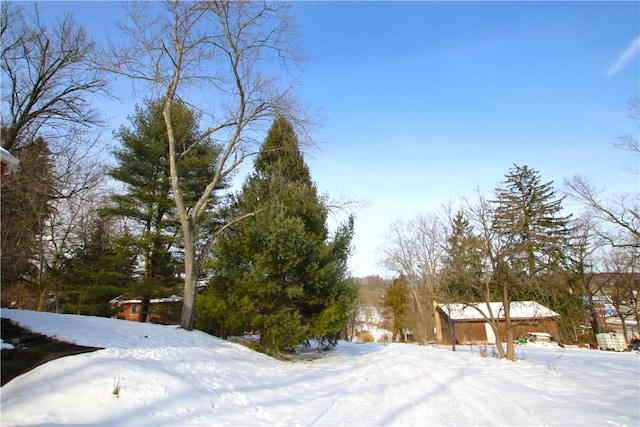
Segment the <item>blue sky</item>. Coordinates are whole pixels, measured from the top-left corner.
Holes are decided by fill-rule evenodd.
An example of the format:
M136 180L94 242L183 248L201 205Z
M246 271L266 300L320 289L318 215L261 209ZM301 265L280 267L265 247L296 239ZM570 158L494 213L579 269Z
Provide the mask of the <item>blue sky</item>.
M471 195L476 187L491 193L513 164L527 165L541 172L542 180L558 183L576 174L586 175L607 192L638 192L639 178L628 171L631 157L611 145L617 135L634 131L633 122L627 117L626 102L640 87L640 3L634 2L295 2L293 9L303 34L302 43L312 60L306 64L299 96L312 108L321 108L327 118L316 134L321 149L308 153L307 161L320 191L333 196L367 200L371 205L356 213L355 251L350 264L353 275L386 274L379 264L379 250L385 243L384 236L393 220L414 218L418 213L436 212L447 200ZM69 10L100 39L122 9L117 2L46 3L47 10ZM114 109L114 128L121 125L139 99Z
M542 180L558 183L576 174L586 175L606 191L638 191L638 178L626 169L631 158L611 145L617 135L633 131L633 122L627 118L626 102L639 88L639 63L640 11L638 3L480 2L299 2L294 7L305 36L305 43L312 57L301 90L309 103L323 107L329 118L319 133L323 151L309 161L319 187L337 195L342 194L369 199L371 206L359 212L356 221L355 253L351 265L355 275L386 274L379 265L379 251L392 221L438 210L448 200L471 195L476 187L491 193L513 164L527 165L541 172Z

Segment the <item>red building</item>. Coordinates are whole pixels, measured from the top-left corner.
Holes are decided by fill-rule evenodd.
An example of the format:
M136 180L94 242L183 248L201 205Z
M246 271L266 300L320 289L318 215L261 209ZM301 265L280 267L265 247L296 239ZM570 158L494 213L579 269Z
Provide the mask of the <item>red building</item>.
M163 324L178 324L182 306L182 297L174 295L164 298L157 298L149 300L149 308L147 316L147 322ZM110 301L111 306L117 311L112 318L134 321L139 321L142 310L142 299L140 295L123 294Z

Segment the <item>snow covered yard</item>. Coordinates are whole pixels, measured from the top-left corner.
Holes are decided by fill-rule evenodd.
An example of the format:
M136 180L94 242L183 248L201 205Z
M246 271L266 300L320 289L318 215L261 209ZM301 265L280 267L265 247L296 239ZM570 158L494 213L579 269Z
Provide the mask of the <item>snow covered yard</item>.
M551 346L522 346L517 348L518 362L514 363L489 357L481 358L477 347L459 347L455 353L447 347L342 343L324 359L294 363L274 360L243 347L197 331L187 332L176 327L130 322L111 319L2 309L1 315L31 330L82 345L104 347L104 350L54 360L12 380L1 389L1 426L56 425L124 426L310 425L327 426L421 425L556 425L587 426L622 425L637 426L640 422L640 355ZM119 381L119 397L112 392Z

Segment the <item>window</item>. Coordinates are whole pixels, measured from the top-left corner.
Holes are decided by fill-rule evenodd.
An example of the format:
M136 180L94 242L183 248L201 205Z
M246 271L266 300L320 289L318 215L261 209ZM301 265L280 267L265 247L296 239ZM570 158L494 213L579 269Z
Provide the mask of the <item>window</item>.
M133 314L138 314L139 308L139 304L132 304L130 309L130 313Z

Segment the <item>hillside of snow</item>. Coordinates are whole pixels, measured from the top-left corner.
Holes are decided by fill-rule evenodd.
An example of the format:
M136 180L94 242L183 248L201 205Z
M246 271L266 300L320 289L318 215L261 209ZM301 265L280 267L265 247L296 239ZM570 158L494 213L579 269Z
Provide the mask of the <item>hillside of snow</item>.
M489 357L481 357L477 347L459 347L455 353L448 347L405 345L359 344L342 342L324 358L312 361L286 362L275 360L239 345L215 338L199 331L185 331L173 326L143 324L112 319L2 309L0 314L30 330L82 345L104 347L99 351L56 359L12 380L1 388L1 426L81 425L86 426L297 426L423 426L500 425L537 426L638 426L640 421L640 354L633 352L618 353L556 346L518 346L516 363ZM114 385L120 383L120 396L113 395Z

